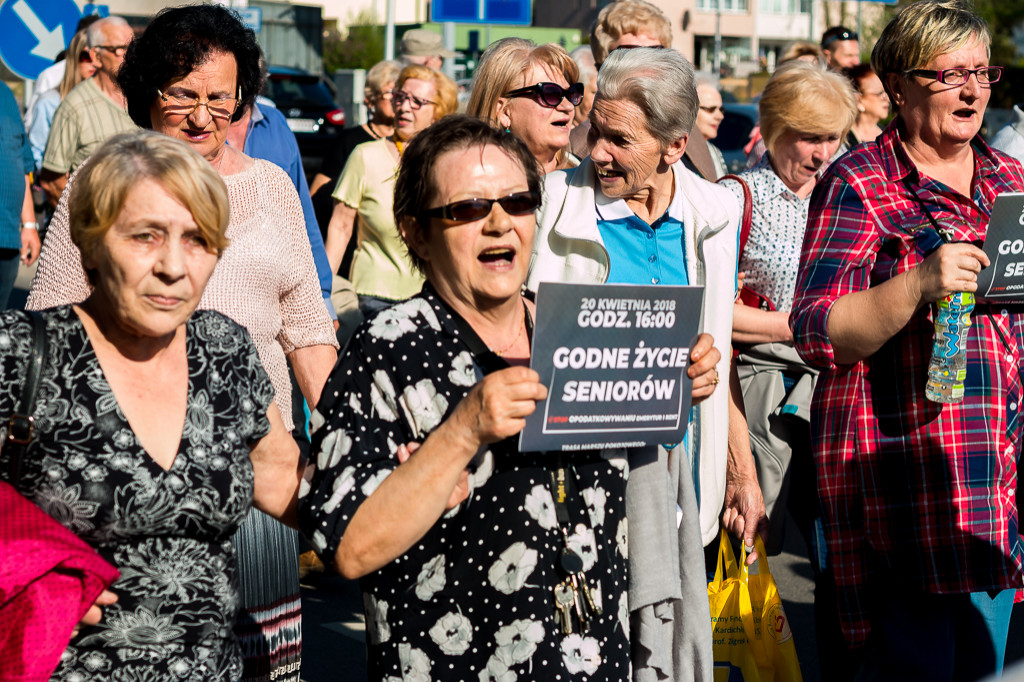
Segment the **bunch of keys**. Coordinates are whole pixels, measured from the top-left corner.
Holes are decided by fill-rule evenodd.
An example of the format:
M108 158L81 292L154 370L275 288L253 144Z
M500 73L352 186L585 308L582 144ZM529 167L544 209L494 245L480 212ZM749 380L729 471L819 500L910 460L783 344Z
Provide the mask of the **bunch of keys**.
M590 629L592 620L601 615L602 609L594 600L583 572L583 559L574 551L566 547L561 550L559 557L560 566L567 577L555 586L554 591L556 611L556 620L559 624L564 635L573 634L573 616L578 621L581 633L587 633Z

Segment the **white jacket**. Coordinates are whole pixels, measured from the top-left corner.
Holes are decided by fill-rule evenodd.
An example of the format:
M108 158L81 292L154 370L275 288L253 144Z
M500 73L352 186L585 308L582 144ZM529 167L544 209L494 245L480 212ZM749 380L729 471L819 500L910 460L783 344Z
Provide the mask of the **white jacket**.
M681 162L672 166L677 195L683 197L683 228L689 282L705 287L701 331L711 334L722 357L717 369L723 382L711 397L701 404L693 466L699 479L698 497L701 536L705 546L718 538L719 518L724 502L728 431L728 385L733 307L736 289L738 233L742 212L735 195L726 188L704 180L684 167ZM609 256L598 229L595 202L596 177L589 156L577 168L551 173L545 177L544 202L540 211L527 287L535 291L539 282L605 283L609 270Z

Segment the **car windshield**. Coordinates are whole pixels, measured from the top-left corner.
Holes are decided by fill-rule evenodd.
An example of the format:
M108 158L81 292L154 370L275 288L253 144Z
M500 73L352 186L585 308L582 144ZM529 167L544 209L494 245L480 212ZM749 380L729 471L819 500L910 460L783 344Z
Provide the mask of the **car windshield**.
M272 74L267 82L267 95L279 108L296 107L332 107L336 106L328 90L315 76L277 75Z

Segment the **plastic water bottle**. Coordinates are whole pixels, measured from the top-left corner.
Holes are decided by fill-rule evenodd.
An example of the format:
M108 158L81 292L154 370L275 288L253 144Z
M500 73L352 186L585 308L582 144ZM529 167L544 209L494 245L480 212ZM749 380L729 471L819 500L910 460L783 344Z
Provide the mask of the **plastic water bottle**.
M974 294L966 292L956 292L935 304L937 308L934 320L935 333L926 386L926 396L928 400L938 403L957 403L963 401L966 372L966 338L971 322L970 316L975 304Z

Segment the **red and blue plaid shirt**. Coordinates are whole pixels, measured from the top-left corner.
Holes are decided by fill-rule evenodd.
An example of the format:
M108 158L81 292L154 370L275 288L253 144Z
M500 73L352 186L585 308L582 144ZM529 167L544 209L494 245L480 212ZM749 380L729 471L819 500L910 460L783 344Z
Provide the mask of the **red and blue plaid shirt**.
M973 144L975 171L970 199L919 173L904 150L895 121L876 141L860 147L835 163L813 192L791 320L797 350L808 363L821 369L812 406L812 438L830 562L839 592L839 611L845 636L852 645L862 645L870 630L865 591L879 573L932 593L963 593L1021 586L1021 548L1015 499L1021 419L1024 306L976 305L968 335L965 398L960 404L941 405L925 400L925 385L933 338L932 306L921 307L907 325L870 358L852 365L836 366L826 324L832 305L840 296L870 288L919 265L942 242L927 212L941 228L954 230L952 240L983 243L994 198L1000 193L1024 190L1024 170L1018 162L989 148L978 138Z

